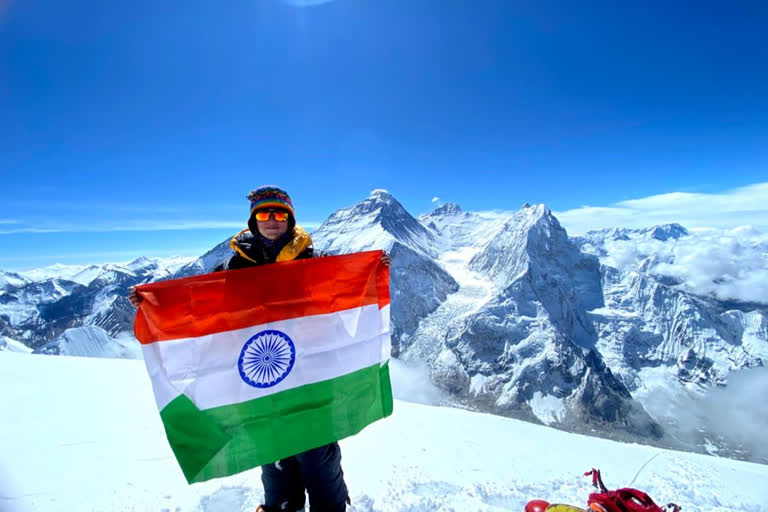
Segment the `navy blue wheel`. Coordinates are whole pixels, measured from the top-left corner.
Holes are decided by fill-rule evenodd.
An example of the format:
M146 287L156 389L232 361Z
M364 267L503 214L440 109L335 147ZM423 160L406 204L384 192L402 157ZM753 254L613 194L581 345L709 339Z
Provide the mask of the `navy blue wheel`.
M256 334L247 341L243 347L238 362L238 367L241 378L250 385L259 388L267 388L278 384L288 375L294 366L296 354L295 345L288 335L276 330L266 330Z

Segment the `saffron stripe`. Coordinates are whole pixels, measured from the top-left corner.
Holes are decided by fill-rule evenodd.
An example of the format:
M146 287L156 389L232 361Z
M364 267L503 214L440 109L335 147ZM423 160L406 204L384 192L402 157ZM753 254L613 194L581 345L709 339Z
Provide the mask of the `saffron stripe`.
M224 331L231 331L265 323L312 315L325 314L377 303L380 309L390 303L389 288L389 270L381 261L381 251L369 251L349 255L333 256L279 263L238 270L234 270L148 284L137 287L137 293L144 298L139 307L134 327L136 338L143 344L183 338L194 338Z

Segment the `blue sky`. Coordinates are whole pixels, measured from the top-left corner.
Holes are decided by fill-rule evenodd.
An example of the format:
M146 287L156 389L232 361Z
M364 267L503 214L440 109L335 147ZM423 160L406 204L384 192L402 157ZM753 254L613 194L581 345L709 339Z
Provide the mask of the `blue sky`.
M299 222L316 226L335 210L364 199L373 188L387 188L415 215L431 210L433 197L458 202L468 210L514 209L524 202L544 202L558 212L672 193L715 194L768 180L768 4L757 2L644 2L628 7L624 2L386 1L336 0L309 6L275 0L222 2L127 2L0 0L0 269L25 268L47 264L117 261L143 255L199 254L236 230L247 214L246 192L262 183L281 183L295 199Z

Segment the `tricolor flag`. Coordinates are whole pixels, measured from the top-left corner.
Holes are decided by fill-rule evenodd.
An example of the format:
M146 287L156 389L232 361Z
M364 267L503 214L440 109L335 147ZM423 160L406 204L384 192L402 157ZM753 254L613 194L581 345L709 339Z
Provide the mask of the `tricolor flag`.
M136 288L142 299L133 329L141 345L167 437L188 482L192 483L233 474L348 437L392 412L392 396L388 364L390 353L390 324L389 269L381 262L381 251L294 261L147 284Z

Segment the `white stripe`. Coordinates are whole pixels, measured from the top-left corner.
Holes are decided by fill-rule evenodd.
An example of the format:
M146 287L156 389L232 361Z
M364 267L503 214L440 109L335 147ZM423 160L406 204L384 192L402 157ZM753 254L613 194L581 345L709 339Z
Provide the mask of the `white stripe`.
M376 304L339 312L267 323L247 328L198 337L157 342L143 346L144 359L154 388L158 408L162 410L166 405L180 394L185 394L201 409L205 409L238 403L266 396L289 389L338 377L388 360L390 355L389 304L380 310ZM296 360L293 368L281 382L269 388L255 388L243 380L238 369L238 359L243 348L250 338L264 330L278 330L288 335L296 346Z

